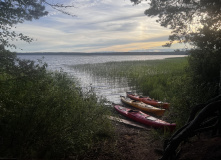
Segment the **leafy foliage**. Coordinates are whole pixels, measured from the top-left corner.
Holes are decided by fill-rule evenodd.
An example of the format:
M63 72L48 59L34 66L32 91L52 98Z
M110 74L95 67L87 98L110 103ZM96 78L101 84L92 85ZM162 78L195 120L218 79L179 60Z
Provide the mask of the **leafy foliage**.
M191 89L189 94L194 95L195 95L195 102L198 103L206 102L207 100L212 98L218 95L219 93L220 85L219 87L220 80L221 60L221 53L214 50L204 50L198 49L190 51L191 55L189 58L189 63L188 72L190 76L189 86L191 86Z
M7 1L1 0L0 3L1 8L0 9L0 22L1 20L0 27L1 31L0 36L0 41L3 46L8 47L16 47L8 41L21 40L23 40L27 42L31 42L33 39L20 33L16 33L13 29L14 26L19 23L23 23L25 21L30 21L33 19L37 19L43 16L49 14L47 13L49 12L45 11L45 7L42 2L41 0L31 0L33 1L27 0L19 0Z
M40 158L65 158L65 156L76 156L82 154L92 147L94 143L101 138L110 136L112 128L110 122L103 116L109 114L109 112L102 101L96 102L99 100L93 92L83 93L76 82L68 78L66 74L58 72L47 72L46 69L47 65L39 63L37 65L34 61L16 59L14 54L7 51L0 51L0 65L5 67L0 67L0 146L0 157L25 159Z
M149 8L145 12L146 15L151 17L154 16L158 16L158 21L162 26L172 28L172 34L169 38L171 43L166 44L169 46L175 41L192 43L194 45L201 46L200 43L206 43L202 46L207 47L204 45L209 45L209 46L217 49L221 47L220 44L221 20L221 12L220 14L221 5L219 0L166 0L168 1L162 0L151 0ZM143 0L130 0L134 3L137 4Z
M1 29L0 36L0 44L4 46L4 47L13 48L11 47L16 48L16 46L11 42L21 40L29 43L33 41L32 37L27 36L22 33L18 33L13 30L16 28L17 23L22 23L25 21L31 21L34 19L39 19L39 18L47 15L48 11L44 10L46 5L53 7L52 8L61 12L64 14L71 15L71 14L66 11L65 12L65 8L70 7L75 7L71 5L58 4L54 4L50 3L45 0L5 0L1 0L0 3L0 31Z
M192 86L188 94L195 95L194 97L197 97L194 102L200 103L204 101L208 100L218 94L220 77L221 53L221 5L220 0L150 0L150 7L144 12L148 17L158 16L158 21L162 26L172 28L172 33L169 37L170 42L164 46L170 46L175 41L182 43L190 43L194 48L190 50L189 65L188 73L190 76L186 82L189 83L188 86ZM144 0L130 0L134 3L137 4Z

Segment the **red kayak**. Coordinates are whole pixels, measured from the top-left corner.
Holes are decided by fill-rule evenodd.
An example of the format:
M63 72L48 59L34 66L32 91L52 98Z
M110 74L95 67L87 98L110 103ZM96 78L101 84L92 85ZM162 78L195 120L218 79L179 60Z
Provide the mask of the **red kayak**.
M141 101L145 103L153 106L162 108L167 109L169 108L169 103L165 102L163 102L156 100L152 99L149 97L148 96L146 97L136 95L131 92L127 92L127 97L128 97L134 100Z
M162 120L161 120L149 115L137 110L133 110L128 108L123 107L119 105L115 105L114 107L118 112L127 117L133 120L148 126L155 127L153 128L169 129L171 131L173 131L175 129L176 125L175 123L169 123Z

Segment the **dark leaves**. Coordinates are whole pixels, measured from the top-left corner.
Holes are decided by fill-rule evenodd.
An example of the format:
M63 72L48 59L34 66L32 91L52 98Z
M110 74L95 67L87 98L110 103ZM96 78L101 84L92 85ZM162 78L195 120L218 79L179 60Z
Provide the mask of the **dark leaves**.
M33 39L20 33L16 33L16 32L12 30L15 25L19 23L23 23L25 21L30 21L34 19L37 19L48 14L48 13L49 12L45 11L45 7L42 2L43 1L35 0L31 0L33 1L27 0L16 0L12 1L1 1L0 4L0 27L1 31L0 36L0 43L6 47L12 48L16 48L16 46L9 41L13 41L22 40L27 42L31 42Z
M157 22L161 24L161 26L168 27L173 30L173 35L169 37L171 44L173 41L186 42L191 42L191 44L197 45L200 43L202 34L206 36L205 29L206 26L209 30L211 39L216 39L218 40L221 34L219 33L221 29L221 0L200 0L202 1L194 0L166 0L168 1L162 0L151 0L149 8L145 12L146 15L151 17L154 16L158 16ZM211 44L210 47L216 47L220 45L218 41L211 40L211 43L214 43L213 46ZM134 3L141 2L136 0L135 0ZM168 46L170 45L165 45Z

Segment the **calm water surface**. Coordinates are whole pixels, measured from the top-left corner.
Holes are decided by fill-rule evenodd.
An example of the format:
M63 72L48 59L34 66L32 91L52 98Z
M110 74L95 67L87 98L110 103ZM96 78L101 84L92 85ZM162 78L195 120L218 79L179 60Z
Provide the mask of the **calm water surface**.
M107 79L101 78L103 79L95 79L91 76L88 74L84 72L80 72L70 67L71 66L81 64L86 64L101 63L117 61L124 61L145 60L152 60L169 58L176 57L185 57L181 55L144 55L120 56L122 55L116 56L97 56L93 55L87 56L65 55L44 55L46 56L38 55L19 55L18 57L22 59L28 59L36 61L38 60L42 60L42 61L47 63L48 65L48 69L54 71L60 71L61 69L65 72L69 74L70 76L78 79L82 88L85 90L87 90L92 87L98 96L101 96L106 98L110 101L116 103L120 103L120 95L125 95L126 90L127 91L131 89L127 86L127 83L123 86L118 83L115 80L114 82Z

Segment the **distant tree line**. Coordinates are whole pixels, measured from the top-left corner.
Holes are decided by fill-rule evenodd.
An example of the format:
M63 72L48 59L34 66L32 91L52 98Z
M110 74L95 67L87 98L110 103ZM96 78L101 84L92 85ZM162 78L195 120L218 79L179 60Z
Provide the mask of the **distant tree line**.
M175 51L173 52L94 52L90 53L78 52L38 52L22 53L17 53L17 55L88 55L86 56L91 55L103 55L101 56L106 55L188 55L188 52L186 51L181 51L177 52Z

